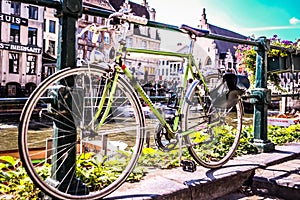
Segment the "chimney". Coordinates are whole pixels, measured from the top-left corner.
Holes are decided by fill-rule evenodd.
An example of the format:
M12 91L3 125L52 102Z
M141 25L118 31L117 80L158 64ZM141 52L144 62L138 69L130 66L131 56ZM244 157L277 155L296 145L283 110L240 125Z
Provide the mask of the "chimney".
M156 19L156 10L153 8L151 8L149 12L150 16L150 20L155 21Z
M140 4L143 6L147 7L148 5L148 4L147 0L142 0L144 1Z

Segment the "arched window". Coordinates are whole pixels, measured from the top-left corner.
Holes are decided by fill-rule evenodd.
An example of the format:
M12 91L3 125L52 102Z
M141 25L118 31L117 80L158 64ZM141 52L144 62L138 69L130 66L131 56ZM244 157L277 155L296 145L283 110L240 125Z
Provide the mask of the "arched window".
M205 64L205 67L207 65L211 65L212 63L212 61L210 57L207 57Z

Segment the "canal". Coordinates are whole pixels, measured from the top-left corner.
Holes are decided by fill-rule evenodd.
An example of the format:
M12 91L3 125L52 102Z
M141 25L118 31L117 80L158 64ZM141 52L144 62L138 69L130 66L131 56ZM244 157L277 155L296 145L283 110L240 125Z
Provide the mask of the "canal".
M19 149L18 148L18 123L16 122L0 122L0 137L2 141L0 143L0 152ZM46 135L50 137L52 133L51 134L51 130L44 128L46 129L43 129L35 130L34 136L38 142L41 139L38 137L45 137L45 132L49 132ZM151 140L150 145L154 145L152 139L155 127L155 125L158 122L154 119L147 119L147 124L151 126L149 128ZM248 114L246 113L243 117L243 125L252 125L253 121L253 114ZM39 134L39 132L41 132L44 134ZM45 138L41 138L42 141ZM119 138L119 140L121 139L123 138Z

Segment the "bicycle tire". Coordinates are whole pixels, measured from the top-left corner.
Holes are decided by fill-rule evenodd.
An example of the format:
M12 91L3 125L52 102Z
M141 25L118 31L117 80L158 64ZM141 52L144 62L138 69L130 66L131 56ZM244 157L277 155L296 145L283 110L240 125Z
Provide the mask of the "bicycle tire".
M195 133L184 136L189 153L198 164L207 168L218 168L224 165L234 154L238 146L242 130L242 103L240 99L233 105L229 107L218 107L213 105L209 95L205 95L205 91L203 91L204 86L200 81L196 80L191 85L187 93L185 102L183 106L183 119L182 123L183 131L193 129L197 131ZM222 80L221 76L216 74L217 75L211 75L206 77L206 83L210 91L216 86L218 81ZM195 105L199 107L196 111ZM237 109L233 109L234 106Z
M95 119L96 113L105 88L104 84L111 82L107 66L103 63L101 65L60 70L42 82L30 96L24 107L20 118L18 142L20 156L22 163L32 181L46 194L56 199L99 199L115 191L128 177L134 169L143 147L145 119L141 108L141 104L134 90L127 80L122 76L118 77L116 91L110 111L101 127L97 124L101 119L103 112ZM50 102L44 98L46 93L52 94ZM107 104L104 100L104 109ZM117 175L110 178L113 173Z

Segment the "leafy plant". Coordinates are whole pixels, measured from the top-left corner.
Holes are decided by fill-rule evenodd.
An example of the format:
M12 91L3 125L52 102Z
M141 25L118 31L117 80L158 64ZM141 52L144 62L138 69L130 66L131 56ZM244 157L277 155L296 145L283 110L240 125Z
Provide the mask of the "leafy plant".
M282 128L278 126L268 126L268 137L272 143L273 142L275 144L280 145L291 142L296 141L300 141L300 125L298 124L296 125L292 125L288 127L284 128Z
M14 158L10 156L1 156L0 159L0 194L0 199L8 199L12 200L27 199L38 199L38 195L41 191L36 187L28 176L25 170L21 165L20 160Z
M87 184L90 190L103 188L108 184L117 179L125 166L126 160L129 159L127 151L119 151L118 156L111 158L104 157L100 159L96 157L94 153L85 153L78 156L76 175ZM41 194L40 190L35 186L28 176L20 161L9 156L2 156L0 159L0 199L8 199L13 200L26 199L38 199ZM177 167L179 166L178 154L178 150L173 150L169 152L163 152L159 150L151 148L144 148L138 162L138 164L127 180L129 182L134 182L139 181L144 177L147 172L147 168L154 168L167 169ZM295 141L300 141L300 124L287 127L268 126L268 137L270 141L278 145L280 145ZM229 131L235 131L229 126L224 126L222 130L218 131L221 137L214 141L213 146L210 146L211 155L216 157L221 156L229 149L228 144L232 142L233 138ZM239 156L247 154L254 154L258 153L257 147L253 145L253 126L244 126L239 145L234 156ZM37 169L38 173L44 178L46 178L50 175L51 165L45 164ZM186 148L184 148L182 153L184 158L192 159L189 154ZM195 139L201 143L200 133L199 135L195 134Z
M256 57L257 53L254 47L249 45L239 45L235 47L234 47L236 51L235 54L237 61L240 65L245 65L245 67L249 73L250 74L249 78L252 85L253 85L255 81L256 65ZM274 46L276 46L288 48L292 51L295 50L300 49L298 43L294 43L290 41L285 40L281 40L277 35L274 35L270 40L270 44ZM280 80L278 75L279 74L275 73L268 72L267 77L269 82L275 85L277 89L281 90L282 92L282 89L279 84ZM287 52L283 50L272 49L267 52L267 56L269 57L273 57L278 56L284 57L289 56Z
M287 48L291 49L291 51L298 49L298 45L296 41L296 43L294 43L291 41L285 40L281 40L277 35L273 35L273 36L270 40L271 45L276 46ZM274 49L270 49L272 50L268 51L268 57L274 57L278 56L283 57L287 57L288 55L287 51Z

